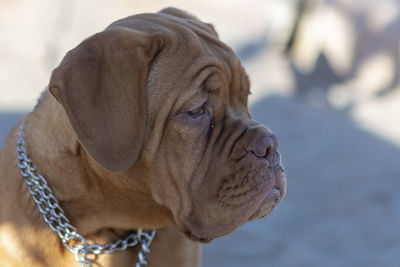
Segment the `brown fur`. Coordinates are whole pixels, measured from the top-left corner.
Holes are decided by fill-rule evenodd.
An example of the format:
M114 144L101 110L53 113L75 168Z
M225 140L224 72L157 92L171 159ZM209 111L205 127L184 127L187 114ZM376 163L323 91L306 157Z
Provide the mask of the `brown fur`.
M0 154L0 266L79 266L71 253L64 248L58 237L44 222L35 205L19 172L16 154L16 142L19 124L24 123L27 151L42 175L46 178L70 220L89 241L105 243L123 236L126 230L158 228L149 258L150 266L200 266L201 244L195 241L208 242L217 237L228 234L247 221L265 216L271 211L285 194L285 178L276 159L270 167L266 162L276 157L277 141L267 128L252 120L247 109L247 98L250 86L246 73L232 50L220 41L213 27L177 9L167 9L155 14L141 14L115 22L104 31L88 38L67 54L50 79L49 91L43 95L34 110L12 129ZM94 266L131 266L136 261L137 247L126 251L97 257ZM204 113L194 116L198 110Z

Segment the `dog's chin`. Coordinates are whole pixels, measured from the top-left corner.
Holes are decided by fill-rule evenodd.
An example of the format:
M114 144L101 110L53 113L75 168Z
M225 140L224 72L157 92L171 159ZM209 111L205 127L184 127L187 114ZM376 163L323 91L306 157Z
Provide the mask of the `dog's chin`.
M208 243L217 238L225 235L229 233L214 232L211 228L207 227L201 227L191 226L193 227L181 225L179 226L178 227L183 234L188 238L193 241L203 243Z
M196 236L196 235L189 231L185 231L184 233L186 236L187 237L191 240L197 242L203 243L205 244L210 242L216 238L212 238L202 237Z

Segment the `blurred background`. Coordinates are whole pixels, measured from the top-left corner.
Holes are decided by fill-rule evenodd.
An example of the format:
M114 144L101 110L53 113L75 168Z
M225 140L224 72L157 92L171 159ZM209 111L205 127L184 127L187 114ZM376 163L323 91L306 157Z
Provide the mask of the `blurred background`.
M9 130L25 112L31 110L40 94L47 85L52 69L56 67L65 53L85 38L102 30L113 21L129 15L145 12L156 12L167 6L182 8L198 16L201 20L213 23L221 38L237 52L249 74L252 82L252 93L249 104L254 117L272 129L280 140L280 147L288 177L288 194L280 206L267 218L246 224L232 234L204 246L203 267L240 266L254 267L289 266L400 266L400 44L400 0L205 0L199 1L177 0L122 0L116 1L94 0L81 1L73 0L0 0L0 149Z

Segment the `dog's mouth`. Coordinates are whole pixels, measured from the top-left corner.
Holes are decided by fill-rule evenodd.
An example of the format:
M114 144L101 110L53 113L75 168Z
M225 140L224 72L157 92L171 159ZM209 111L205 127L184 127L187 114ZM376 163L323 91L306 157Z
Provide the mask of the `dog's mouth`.
M248 211L257 202L257 206L268 202L274 202L278 203L284 196L286 191L286 178L284 169L281 163L279 152L275 152L274 156L269 159L262 159L251 154L246 158L242 158L241 166L251 165L251 168L241 167L238 173L231 173L223 179L222 184L218 187L217 194L218 200L222 207L232 210L233 209L243 209L246 205Z
M260 219L265 217L271 213L280 202L284 196L284 190L279 187L278 185L273 187L273 188L268 194L262 203L259 209L254 212L249 219L249 221Z
M198 223L192 224L188 224L184 227L182 229L187 238L193 241L203 243L208 243L218 237L226 235L233 231L242 224L248 221L251 221L263 218L270 214L276 207L284 197L286 192L286 180L285 175L281 166L275 166L274 168L277 176L279 176L277 183L268 192L264 194L263 200L260 201L257 209L247 215L244 215L250 207L247 205L237 206L232 210L228 209L220 212L220 216L225 213L225 215L231 213L228 217L234 216L236 218L232 220L232 224L228 225L224 223L220 224L218 223L213 226L215 227L207 226L200 227Z
M267 216L267 215L271 213L280 202L284 196L285 193L283 189L278 185L272 188L265 198L261 205L259 209L254 212L248 219L247 221L250 221L260 219ZM197 235L191 231L188 230L183 233L191 240L197 242L204 243L208 243L217 237L202 237Z
M209 202L194 202L192 211L176 221L181 231L188 238L193 241L203 243L209 243L214 239L229 234L246 222L262 218L271 213L284 197L286 192L286 177L285 172L280 162L280 157L277 152L275 161L268 165L258 161L252 170L243 170L244 173L253 175L242 176L241 174L234 176L227 176L219 187L217 197L209 199Z
M258 209L250 216L249 221L260 219L265 217L271 213L282 200L286 194L286 178L285 171L283 167L280 162L280 157L278 153L279 159L271 170L275 175L275 184L272 188L266 195L264 199Z

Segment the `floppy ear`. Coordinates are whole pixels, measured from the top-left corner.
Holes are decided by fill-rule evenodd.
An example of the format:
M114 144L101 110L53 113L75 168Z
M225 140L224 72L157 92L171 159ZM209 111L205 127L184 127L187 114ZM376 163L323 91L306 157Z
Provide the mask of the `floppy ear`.
M84 41L65 56L60 65L53 72L49 86L50 92L64 108L81 144L91 156L103 166L112 171L122 171L128 169L134 162L140 154L145 138L147 112L146 111L146 88L149 63L160 47L157 36L125 28L113 28L97 34Z

